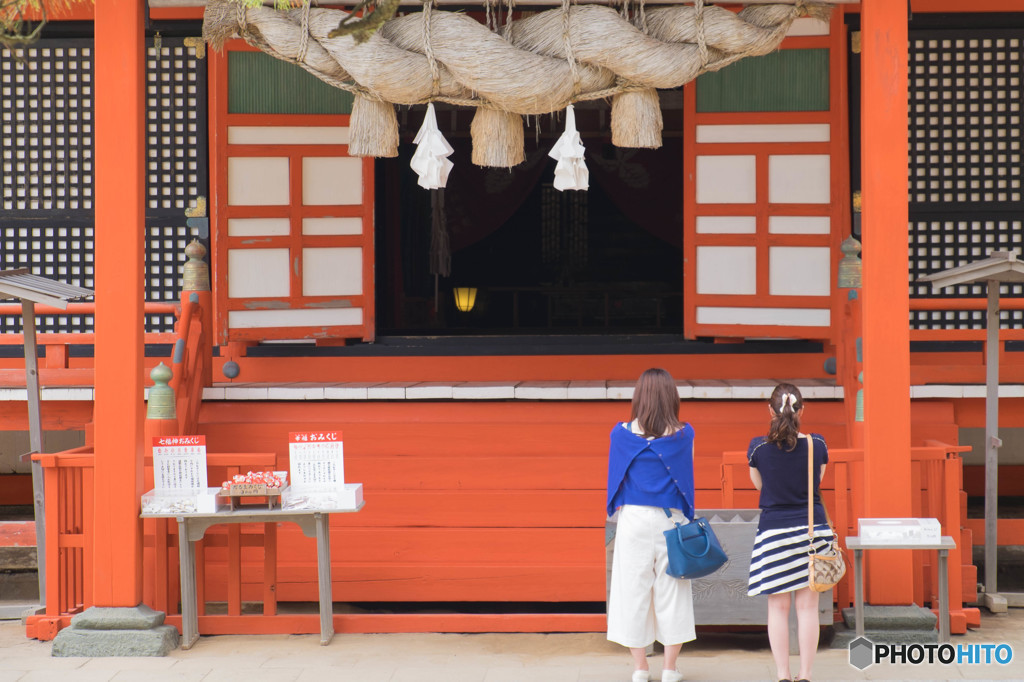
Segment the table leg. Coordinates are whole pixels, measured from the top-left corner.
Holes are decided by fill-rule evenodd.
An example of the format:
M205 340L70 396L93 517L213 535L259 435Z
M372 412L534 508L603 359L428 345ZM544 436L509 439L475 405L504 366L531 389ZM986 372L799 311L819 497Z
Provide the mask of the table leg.
M182 648L189 649L198 640L198 622L196 596L195 543L188 538L188 522L186 518L178 517L179 564L181 588Z
M938 549L939 561L938 571L939 583L939 643L948 643L950 640L950 609L948 585L948 550Z
M855 584L855 601L854 599L856 633L858 637L864 636L864 606L863 583L863 550L855 549L854 551L855 571L856 575Z
M323 513L315 513L317 544L318 574L320 610L321 645L329 644L334 635L333 620L333 609L329 525L329 514Z

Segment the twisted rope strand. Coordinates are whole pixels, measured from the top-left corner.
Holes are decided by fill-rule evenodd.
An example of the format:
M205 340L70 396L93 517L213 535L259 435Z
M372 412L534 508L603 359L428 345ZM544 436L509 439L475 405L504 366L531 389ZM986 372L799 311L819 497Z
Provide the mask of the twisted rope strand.
M440 71L432 48L431 39L431 30L432 16L431 9L433 4L433 0L423 0L423 37L425 53L429 66L432 78L432 92L435 96L439 94L440 88Z
M506 103L500 90L481 95L476 87L441 87L442 82L458 85L451 71L440 64L437 54L436 18L458 16L444 11L435 17L431 0L423 2L422 53L410 52L410 47L390 47L386 55L402 54L404 59L423 58L431 88L419 87L424 94L388 100L374 85L366 86L348 73L347 55L364 50L380 50L375 45L391 45L377 34L364 46L354 47L349 38L328 39L312 27L309 1L299 11L283 15L269 8L247 9L242 3L225 0L209 0L203 34L215 48L235 32L252 45L278 59L293 62L330 85L375 101L397 101L406 105L431 101L515 112L517 108ZM738 15L695 0L693 7L662 8L647 14L641 0L637 33L642 49L680 50L680 58L692 49L700 63L688 68L680 83L706 71L714 71L751 54L764 54L776 48L798 14L827 20L831 6L803 1L795 6L767 5L750 6ZM562 0L560 13L557 44L524 35L538 26L543 27L544 12L511 22L514 0L508 0L508 19L504 27L505 47L524 55L523 59L536 63L539 55L564 59L568 101L587 101L661 86L644 79L644 68L628 76L618 72L616 61L602 61L600 67L589 60L602 54L620 54L613 44L582 44L587 56L581 61L577 40L593 40L603 32L584 22L603 20L597 6L573 7L571 0ZM319 59L329 58L335 61L336 76L310 64L315 47ZM445 45L446 55L459 47L474 55L475 34L467 34L466 45ZM374 60L382 73L395 67L384 53ZM480 56L479 70L501 68L499 64ZM548 111L562 109L567 101L556 95ZM447 21L443 40L451 41L456 25ZM556 72L539 73L534 83L547 83ZM606 86L593 76L605 69L610 75ZM637 63L642 67L655 58L644 53ZM311 11L335 16L340 11L319 9ZM411 17L397 17L386 22L384 30L391 24ZM539 87L550 100L551 86ZM536 113L541 110L533 107L517 113ZM500 9L488 5L493 15L500 15ZM292 36L281 33L291 24ZM516 68L506 63L504 74ZM624 0L622 9L628 11L629 0ZM589 84L583 88L584 72ZM463 23L472 21L463 14Z
M515 4L515 0L507 0L507 13L506 20L503 31L503 37L508 39L510 34L513 20L513 12Z
M308 48L309 34L309 17L311 4L311 0L305 0L302 7L302 18L300 40L298 54L295 59L296 63L304 63L305 61Z
M706 68L709 61L709 54L706 39L704 23L704 0L695 0L694 8L695 12L694 22L697 33L697 40L698 50L700 57L700 63L702 68Z
M580 75L572 43L570 23L570 0L562 0L562 35L566 57L573 83L573 89L572 96L574 97L578 95L580 91Z

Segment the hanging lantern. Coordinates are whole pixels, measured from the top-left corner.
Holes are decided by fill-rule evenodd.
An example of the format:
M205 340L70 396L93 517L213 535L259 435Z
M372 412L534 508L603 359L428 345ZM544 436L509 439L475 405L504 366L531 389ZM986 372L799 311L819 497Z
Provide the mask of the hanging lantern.
M474 308L477 292L477 288L473 287L455 287L454 293L456 308L462 312L469 312Z

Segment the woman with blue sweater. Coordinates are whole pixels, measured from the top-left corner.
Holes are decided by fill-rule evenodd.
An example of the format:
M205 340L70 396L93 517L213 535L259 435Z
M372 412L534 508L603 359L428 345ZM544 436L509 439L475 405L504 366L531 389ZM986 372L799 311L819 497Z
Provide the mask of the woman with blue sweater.
M646 682L651 678L645 649L656 640L664 644L664 667L661 682L680 682L684 677L674 669L682 644L695 638L691 584L689 580L673 578L667 574L668 560L664 531L673 528L676 522L689 523L694 517L693 428L679 420L680 401L675 381L664 369L649 369L642 374L634 390L631 421L615 424L610 435L607 499L607 514L617 516L612 574L608 600L608 639L629 648L634 660L633 682Z

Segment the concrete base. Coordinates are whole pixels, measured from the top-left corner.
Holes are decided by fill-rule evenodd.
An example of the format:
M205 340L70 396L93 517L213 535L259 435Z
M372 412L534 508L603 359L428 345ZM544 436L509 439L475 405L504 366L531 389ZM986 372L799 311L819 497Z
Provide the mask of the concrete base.
M164 656L179 645L179 636L176 627L163 624L165 616L162 612L157 612L144 605L133 607L92 607L72 619L70 627L64 629L59 632L53 642L52 655L56 657L86 656L91 657L113 656L126 657L149 656Z
M996 593L985 593L980 595L982 604L992 613L1006 613L1008 608L1008 601L1003 595Z
M1019 608L1024 607L1024 593L1018 592L1000 592L1001 596L1005 599L1008 607Z
M864 636L875 643L938 643L937 618L930 610L915 605L903 606L878 606L864 605ZM848 648L850 643L857 638L854 608L844 608L842 611L843 623L835 626L835 635L831 648Z
M916 605L898 606L882 606L864 605L864 624L865 630L897 630L901 631L926 630L936 630L937 618L932 611ZM855 609L845 607L842 611L843 621L846 627L855 628Z
M13 600L5 599L0 601L0 620L20 620L24 623L26 617L30 615L35 615L45 610L39 606L38 601L18 600Z
M864 637L874 643L897 644L933 644L938 643L938 632L885 630L875 630L865 629ZM848 649L851 642L858 638L854 628L848 628L842 624L836 624L835 629L835 635L829 648L834 649Z

